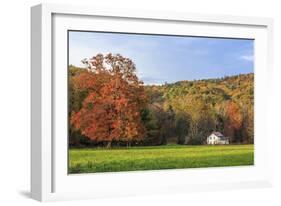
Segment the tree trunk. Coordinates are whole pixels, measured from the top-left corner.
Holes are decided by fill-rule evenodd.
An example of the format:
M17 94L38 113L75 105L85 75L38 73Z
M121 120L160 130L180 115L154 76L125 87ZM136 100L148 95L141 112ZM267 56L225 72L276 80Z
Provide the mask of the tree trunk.
M111 148L111 142L112 141L108 142L106 148Z

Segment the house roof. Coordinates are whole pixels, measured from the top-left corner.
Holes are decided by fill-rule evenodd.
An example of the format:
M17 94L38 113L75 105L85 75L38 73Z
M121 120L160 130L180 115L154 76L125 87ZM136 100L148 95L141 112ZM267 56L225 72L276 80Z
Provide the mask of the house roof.
M212 134L213 134L220 138L220 140L229 140L229 137L225 137L224 135L219 132L212 132Z
M219 132L213 132L211 133L219 137L224 137L224 135Z

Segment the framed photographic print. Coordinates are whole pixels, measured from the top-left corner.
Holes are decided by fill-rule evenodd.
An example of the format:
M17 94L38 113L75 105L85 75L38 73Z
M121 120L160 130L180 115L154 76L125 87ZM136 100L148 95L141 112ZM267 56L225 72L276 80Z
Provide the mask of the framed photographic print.
M270 114L269 106L271 99L270 91L273 74L272 67L272 19L262 18L222 16L176 13L159 13L140 11L128 11L48 4L35 6L31 9L32 71L32 111L31 192L33 198L42 201L120 196L127 195L197 191L272 186L273 138L268 121Z

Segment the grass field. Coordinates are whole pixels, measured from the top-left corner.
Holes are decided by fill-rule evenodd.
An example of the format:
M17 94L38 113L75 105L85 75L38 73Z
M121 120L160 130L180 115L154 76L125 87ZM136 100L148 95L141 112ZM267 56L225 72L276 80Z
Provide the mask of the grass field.
M70 149L69 154L69 174L80 173L111 172L120 171L152 170L163 169L188 168L210 167L229 166L250 165L254 164L254 145L243 145L193 146L168 145L166 146L157 146L139 147L108 149L101 148L99 149Z

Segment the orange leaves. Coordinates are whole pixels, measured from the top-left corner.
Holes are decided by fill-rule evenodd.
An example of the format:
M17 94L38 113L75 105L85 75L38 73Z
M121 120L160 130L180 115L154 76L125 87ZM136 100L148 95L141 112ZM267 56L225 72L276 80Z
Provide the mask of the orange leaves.
M239 129L242 126L243 116L241 112L241 110L239 106L237 106L239 105L233 102L230 102L228 103L226 108L229 122L230 126L235 129Z
M83 100L82 108L71 116L71 124L84 135L95 141L105 141L109 142L114 141L127 141L127 142L140 139L144 136L145 130L142 124L140 112L146 102L146 95L141 81L139 81L135 73L135 65L131 60L120 55L113 56L111 53L104 57L100 54L88 60L84 60L83 63L87 66L88 70L75 77L74 84L78 89L86 89L88 92L88 96Z
M226 117L225 121L224 132L227 136L231 138L231 142L241 142L242 137L241 139L242 134L241 134L243 126L243 123L244 119L242 111L239 105L236 103L232 101L228 101L225 107L225 119Z

